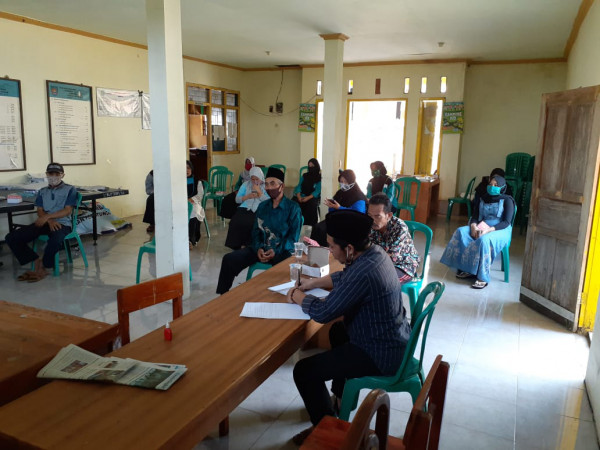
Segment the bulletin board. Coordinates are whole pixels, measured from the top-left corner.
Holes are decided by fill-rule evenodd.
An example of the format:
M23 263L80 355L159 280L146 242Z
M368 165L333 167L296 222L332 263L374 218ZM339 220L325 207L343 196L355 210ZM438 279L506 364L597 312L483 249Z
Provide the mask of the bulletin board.
M26 170L25 149L20 81L15 79L3 78L0 81L0 171L13 171Z
M48 116L49 124L51 158L53 162L57 162L66 165L76 165L95 164L95 151L92 94L92 86L81 85L51 81L47 81Z

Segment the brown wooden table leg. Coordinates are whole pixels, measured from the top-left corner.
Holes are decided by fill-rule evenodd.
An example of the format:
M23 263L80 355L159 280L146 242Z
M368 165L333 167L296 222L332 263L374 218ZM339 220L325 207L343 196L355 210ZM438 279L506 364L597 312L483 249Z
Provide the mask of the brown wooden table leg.
M220 437L227 436L229 432L229 416L228 416L222 420L219 424L219 435Z

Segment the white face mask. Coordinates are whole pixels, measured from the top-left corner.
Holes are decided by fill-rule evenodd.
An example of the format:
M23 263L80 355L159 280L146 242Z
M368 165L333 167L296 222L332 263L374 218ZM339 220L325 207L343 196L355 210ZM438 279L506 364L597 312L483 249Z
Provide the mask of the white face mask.
M347 191L353 188L355 184L356 183L348 184L340 183L340 189L343 191Z
M49 186L53 186L51 187L57 186L61 183L62 179L62 177L60 176L47 176L47 178Z

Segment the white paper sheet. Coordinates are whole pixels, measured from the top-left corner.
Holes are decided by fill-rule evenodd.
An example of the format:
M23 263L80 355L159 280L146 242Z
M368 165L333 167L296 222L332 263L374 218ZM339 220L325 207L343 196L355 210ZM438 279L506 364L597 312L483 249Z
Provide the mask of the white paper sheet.
M288 290L295 286L295 281L291 281L278 285L267 288L271 291L279 293L283 295L287 295ZM318 298L326 298L330 292L320 288L316 288L311 290L305 291L305 294L314 296Z
M253 302L246 302L240 315L242 317L260 318L269 319L291 319L310 320L310 317L302 311L301 307L297 304L285 303Z

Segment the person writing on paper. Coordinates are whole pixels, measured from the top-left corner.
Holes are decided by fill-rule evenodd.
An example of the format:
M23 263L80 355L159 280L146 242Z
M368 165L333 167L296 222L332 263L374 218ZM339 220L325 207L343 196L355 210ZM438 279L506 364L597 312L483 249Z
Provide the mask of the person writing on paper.
M270 167L266 173L265 188L270 199L260 203L256 211L256 218L252 231L252 242L250 246L226 254L223 258L216 292L221 295L230 289L236 276L245 268L257 262L276 264L291 256L294 251L294 244L298 239L301 230L302 220L301 211L297 204L284 196L284 173L279 169Z
M41 189L36 197L35 204L37 208L37 220L32 224L21 227L7 234L5 238L7 244L21 265L28 264L34 262L34 271L28 271L18 277L18 281L37 282L44 278L47 274L47 269L54 268L55 256L67 235L72 231L72 224L71 213L77 204L78 194L74 187L63 182L64 172L63 166L58 163L50 163L47 167L46 172L48 186ZM41 235L47 235L48 239L42 259L28 244L38 238Z
M504 178L495 174L490 180L485 193L479 198L479 202L475 204L468 225L458 228L454 233L441 258L441 263L458 270L456 277L460 279L477 278L471 288L480 289L485 288L490 280L490 268L495 258L510 241L512 232L512 221L515 210L515 203L512 197L505 194L506 188L506 182Z
M346 266L344 270L320 278L302 279L298 287L288 290L288 301L301 305L303 311L318 323L326 323L343 316L343 320L333 324L330 331L331 350L300 360L294 368L294 380L314 427L326 415L334 415L341 399L346 379L367 376L394 375L401 364L411 328L402 303L401 288L396 271L388 255L378 246L369 244L369 235L373 221L369 216L352 210L330 212L326 217L327 241L334 258ZM325 301L304 292L316 288L332 289ZM312 427L294 436L293 441L300 445L311 431ZM333 400L329 398L325 382L332 379Z

